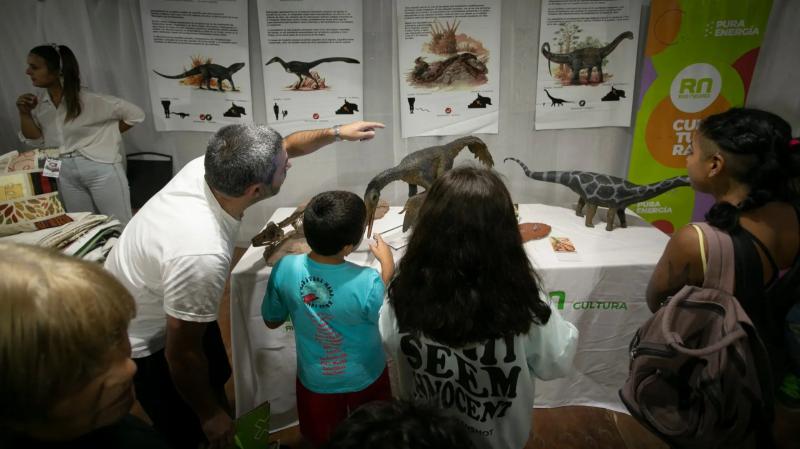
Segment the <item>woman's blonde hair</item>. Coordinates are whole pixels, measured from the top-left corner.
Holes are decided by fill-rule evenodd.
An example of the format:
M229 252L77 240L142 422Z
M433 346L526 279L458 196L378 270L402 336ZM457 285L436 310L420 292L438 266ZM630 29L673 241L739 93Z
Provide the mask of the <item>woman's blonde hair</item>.
M37 247L0 243L0 347L0 427L15 427L45 419L52 406L67 395L77 392L110 366L109 351L127 338L127 327L135 312L135 304L130 294L114 277L100 266Z

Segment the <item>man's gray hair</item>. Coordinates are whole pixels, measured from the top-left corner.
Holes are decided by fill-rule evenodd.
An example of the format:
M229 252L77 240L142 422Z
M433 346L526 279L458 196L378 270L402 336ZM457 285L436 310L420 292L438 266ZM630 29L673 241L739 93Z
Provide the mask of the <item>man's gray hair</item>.
M277 167L278 158L283 144L283 138L278 132L266 126L237 124L226 126L220 129L210 138L205 155L205 167L206 181L210 187L228 196L237 197L243 195L247 187L258 183L262 183L270 186Z

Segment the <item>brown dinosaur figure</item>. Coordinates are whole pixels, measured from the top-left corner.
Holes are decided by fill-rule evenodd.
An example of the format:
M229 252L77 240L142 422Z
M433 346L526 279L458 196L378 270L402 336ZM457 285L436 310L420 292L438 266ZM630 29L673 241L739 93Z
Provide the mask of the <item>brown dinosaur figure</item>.
M283 244L290 239L304 236L302 225L302 221L305 205L305 203L299 207L288 217L276 224L270 221L263 230L251 239L253 247L266 246L264 253L264 259L268 260L273 253ZM292 229L285 233L283 228L290 225Z
M617 36L612 42L603 47L587 47L574 50L568 53L552 53L548 42L544 43L541 48L542 53L548 61L548 68L550 71L550 63L568 64L571 68L572 72L571 84L575 85L579 83L580 69L588 69L587 80L591 79L592 69L597 68L599 73L599 81L603 82L602 60L607 56L620 44L623 39L633 39L634 35L631 31L626 31Z
M365 192L364 199L367 209L368 235L372 235L375 209L380 199L380 191L388 184L394 181L400 180L409 184L409 203L406 209L413 210L418 209L420 198L410 201L417 193L417 185L421 186L427 190L437 178L452 167L456 156L466 147L481 162L488 167L492 167L494 162L486 144L479 138L472 136L467 136L455 140L446 144L428 147L409 154L401 160L399 164L376 175L369 183ZM404 231L410 227L412 222L404 219Z

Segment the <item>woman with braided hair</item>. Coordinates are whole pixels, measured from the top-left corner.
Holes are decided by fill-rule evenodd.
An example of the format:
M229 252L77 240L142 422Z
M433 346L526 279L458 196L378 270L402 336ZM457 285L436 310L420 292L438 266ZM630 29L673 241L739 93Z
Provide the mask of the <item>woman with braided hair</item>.
M704 119L694 134L686 163L692 189L712 195L716 202L706 215L707 222L730 235L734 243L735 287L733 293L755 325L766 345L773 363L773 373L779 381L788 367L786 357L795 339L785 333L790 307L794 316L799 310L790 294L777 299L774 291L795 292L800 290L800 277L793 268L800 262L800 200L793 183L800 174L800 141L792 138L790 125L777 115L761 110L746 108L734 108ZM685 285L703 286L705 262L701 257L700 237L707 248L707 239L692 226L687 225L677 231L670 240L650 280L647 290L648 305L653 312Z

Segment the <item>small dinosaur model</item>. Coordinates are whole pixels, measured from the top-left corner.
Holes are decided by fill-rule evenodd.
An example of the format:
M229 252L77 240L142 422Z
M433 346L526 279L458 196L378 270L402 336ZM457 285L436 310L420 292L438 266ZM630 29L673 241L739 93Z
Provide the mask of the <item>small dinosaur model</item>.
M583 206L587 206L585 218L586 227L594 227L592 222L598 206L608 207L606 231L611 231L614 226L614 214L619 218L621 228L627 227L625 209L631 205L654 197L674 188L689 185L689 180L687 176L675 177L651 184L643 185L638 185L617 177L585 171L556 171L536 172L530 171L524 163L515 158L507 158L503 161L513 160L518 163L529 178L542 181L561 184L568 187L580 196L576 209L576 215L584 216Z
M634 36L632 32L626 31L617 36L612 42L603 47L587 47L574 50L568 53L554 53L550 52L550 46L548 42L544 43L541 48L542 53L548 61L548 68L550 71L550 62L569 65L572 72L571 84L575 85L579 83L580 72L582 68L588 69L587 80L591 79L591 72L595 67L599 73L599 81L603 83L603 74L602 65L603 59L607 56L620 44L623 39L633 39Z
M601 101L619 101L620 98L625 98L625 91L620 89L615 89L612 84L611 91L602 97Z
M228 80L234 92L236 89L232 77L234 73L238 71L246 65L241 63L235 63L227 67L216 64L209 63L198 65L178 75L166 75L154 70L156 74L169 79L180 79L192 76L199 75L203 78L199 87L201 90L204 83L206 85L206 89L211 90L211 80L216 78L218 90L223 92L222 81Z
M394 181L401 180L409 184L409 202L417 193L417 185L421 186L427 190L440 175L452 168L456 156L466 147L481 162L490 168L495 164L485 143L477 137L467 136L442 145L428 147L409 154L401 160L399 164L376 175L369 183L365 192L364 199L367 209L368 235L372 235L372 228L376 206L380 199L380 191L388 184ZM404 220L404 231L410 227L411 223ZM406 207L418 206L416 201Z
M551 101L551 107L556 106L563 106L564 103L575 103L572 101L568 101L563 99L557 98L551 96L547 89L543 89L548 97Z
M492 105L491 98L482 96L477 92L477 98L470 103L466 108L485 108L489 105Z
M298 89L302 84L304 76L309 79L313 80L315 84L315 89L319 89L319 84L316 78L311 75L310 70L314 67L322 63L331 62L342 62L358 64L360 63L357 59L345 57L334 57L324 58L309 62L293 61L286 62L279 57L273 57L264 65L268 65L274 62L277 62L282 65L286 72L295 74L298 78L298 82L293 89Z
M305 206L303 205L295 210L291 215L277 224L270 221L263 230L251 239L253 247L266 246L264 253L264 259L268 260L273 253L285 242L292 238L303 236L302 221ZM290 225L292 228L289 232L284 232L283 228Z

